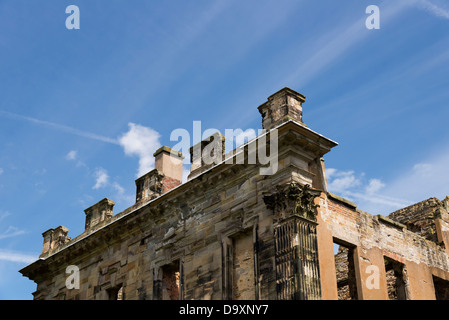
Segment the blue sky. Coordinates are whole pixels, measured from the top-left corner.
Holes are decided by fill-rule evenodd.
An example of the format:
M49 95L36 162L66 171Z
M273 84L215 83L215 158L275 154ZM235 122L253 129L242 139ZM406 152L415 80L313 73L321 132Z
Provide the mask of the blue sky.
M18 270L37 258L42 249L42 232L60 225L67 227L72 238L84 231L85 209L105 197L115 200L114 214L132 205L135 198L135 179L154 165L152 154L159 146L177 144L169 139L173 129L182 128L192 131L192 121L201 121L202 128L260 129L261 121L257 108L269 95L286 86L305 95L304 120L308 127L340 143L325 158L330 190L358 203L361 209L374 214L387 214L399 208L434 196L443 199L449 192L449 2L440 0L340 1L262 0L120 1L48 0L42 1L0 0L0 299L31 299L36 284L18 274ZM380 30L370 30L365 27L366 7L373 4L380 8ZM80 30L67 30L65 8L73 4L80 8Z

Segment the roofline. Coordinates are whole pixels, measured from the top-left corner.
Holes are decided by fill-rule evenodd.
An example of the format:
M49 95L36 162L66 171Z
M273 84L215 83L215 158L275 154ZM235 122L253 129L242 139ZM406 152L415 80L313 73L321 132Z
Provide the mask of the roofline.
M177 186L158 197L147 202L125 214L119 217L117 217L121 212L116 215L116 219L106 224L95 230L83 237L69 244L60 250L53 253L48 256L40 258L19 270L19 272L40 261L45 261L53 256L62 252L81 241L87 239L92 235L105 228L117 222L139 210L153 202L159 200L163 197L168 195L178 189L194 181L201 176L204 175L217 167L221 165L230 159L235 157L243 152L245 146L262 137L274 130L287 125L291 123L295 124L307 130L336 145L338 145L338 143L318 133L298 122L294 120L290 119L287 121L282 123L258 136L254 138L242 145L237 148L242 150L235 153L229 157L222 160L221 162L202 172L193 178Z

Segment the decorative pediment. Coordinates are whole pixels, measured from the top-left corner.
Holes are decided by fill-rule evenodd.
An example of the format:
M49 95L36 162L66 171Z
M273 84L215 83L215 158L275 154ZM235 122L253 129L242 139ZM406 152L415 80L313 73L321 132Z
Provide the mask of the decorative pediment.
M294 215L299 216L312 221L316 221L316 207L319 207L314 202L315 198L320 195L320 191L311 189L309 185L305 185L303 186L297 183L293 182L285 185L277 186L277 191L270 195L265 195L263 198L264 202L268 209L272 210L278 219L283 219Z

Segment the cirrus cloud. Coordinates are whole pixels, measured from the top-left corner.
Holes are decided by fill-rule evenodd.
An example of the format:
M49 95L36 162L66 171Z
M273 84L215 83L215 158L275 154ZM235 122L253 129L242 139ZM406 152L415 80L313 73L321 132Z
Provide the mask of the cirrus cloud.
M352 170L343 171L335 168L326 168L327 185L328 191L335 193L350 200L355 202L361 209L373 214L386 214L411 204L413 203L409 200L394 196L390 196L391 193L385 192L385 187L388 185L380 179L376 178L372 178L368 180L365 177L365 173L357 174Z
M447 3L444 3L440 1L435 1L431 2L430 0L419 0L417 3L419 7L425 10L438 17L444 18L445 19L449 19L449 7Z
M38 255L34 255L20 252L2 249L0 249L0 260L5 261L13 262L26 263L30 263L36 260Z
M153 154L162 145L159 141L160 137L159 133L151 128L133 123L128 123L129 130L118 139L119 143L124 148L125 155L130 156L137 156L139 159L139 164L137 173L137 177L139 177L153 169L155 160Z

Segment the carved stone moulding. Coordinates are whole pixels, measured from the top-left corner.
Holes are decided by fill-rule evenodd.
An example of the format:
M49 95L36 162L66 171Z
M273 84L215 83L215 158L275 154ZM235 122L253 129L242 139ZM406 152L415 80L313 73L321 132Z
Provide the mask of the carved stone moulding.
M292 216L298 216L300 217L316 223L316 216L317 212L316 208L320 206L314 203L314 199L320 195L321 191L310 188L310 185L305 185L303 186L294 182L288 183L288 184L276 186L276 192L269 194L264 194L263 199L265 204L268 209L273 210L275 217L279 220L283 220Z

